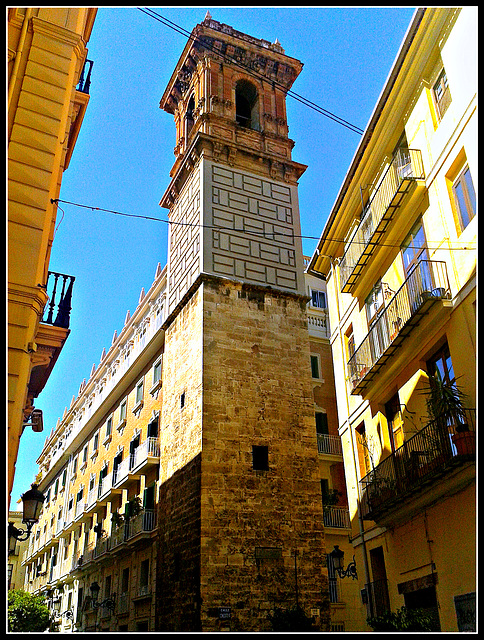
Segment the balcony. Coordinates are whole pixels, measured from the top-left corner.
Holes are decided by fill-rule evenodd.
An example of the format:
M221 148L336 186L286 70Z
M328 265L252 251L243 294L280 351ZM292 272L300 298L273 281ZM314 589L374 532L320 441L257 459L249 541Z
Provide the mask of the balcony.
M109 539L108 549L113 550L120 545L127 542L133 542L142 534L148 534L156 528L156 510L143 509L140 513L134 516L113 530Z
M351 525L350 520L349 511L346 507L328 506L324 505L323 508L323 522L325 527L329 527L341 529L350 529Z
M37 350L32 356L32 370L28 386L28 398L35 398L41 393L59 356L65 342L69 334L69 329L72 293L75 277L49 271L46 288L49 299L44 311L35 339Z
M73 111L71 115L71 123L67 143L67 148L64 166L64 170L67 170L72 154L87 108L88 103L90 98L89 93L91 81L91 74L93 65L93 61L86 59L84 63L78 83L75 89L73 101Z
M318 453L323 454L336 456L341 457L343 455L341 442L341 438L338 436L317 433L317 439Z
M352 292L360 275L365 268L375 250L382 240L398 208L402 206L407 195L413 185L425 179L421 154L420 150L404 149L399 149L395 155L371 198L364 209L360 223L350 240L345 252L340 262L340 269L342 292L347 294Z
M313 308L308 308L307 315L309 337L323 338L330 339L329 315L327 311L322 309L320 310Z
M154 437L149 437L133 451L132 471L137 473L144 472L148 466L159 463L160 453L158 438Z
M368 386L380 369L395 352L418 324L424 315L428 314L430 307L439 301L449 300L451 296L450 289L445 262L422 260L415 267L406 280L373 322L369 332L360 345L351 357L347 364L352 394L361 394Z
M141 474L137 471L134 470L135 456L134 454L129 454L119 465L113 472L113 478L112 482L113 488L119 489L124 487L131 483L131 482L139 479Z
M97 506L103 506L112 500L115 495L119 495L122 491L121 487L116 489L113 486L113 473L105 476L99 484L98 489L97 502Z
M450 491L455 491L458 481L453 478L453 472L471 462L475 462L476 447L475 442L475 409L470 409L465 412L468 431L457 432L454 424L447 424L434 420L413 436L379 464L360 481L361 491L361 510L363 518L381 523L392 522L392 513L398 510L404 514L405 510L402 506L409 497L421 497L424 488L433 487L429 500L433 501ZM417 510L425 507L425 496L414 506ZM468 482L467 476L460 479L464 483ZM470 469L470 476L476 473ZM412 509L407 509L408 514Z
M49 271L48 273L47 290L49 297L49 303L45 306L44 315L41 322L48 325L57 326L67 329L69 328L73 284L76 277Z

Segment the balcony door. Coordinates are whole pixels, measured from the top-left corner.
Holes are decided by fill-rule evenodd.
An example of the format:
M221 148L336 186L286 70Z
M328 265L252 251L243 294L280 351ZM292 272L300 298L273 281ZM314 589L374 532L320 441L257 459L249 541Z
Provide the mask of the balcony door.
M420 261L429 259L425 234L421 218L419 219L409 233L402 246L402 256L406 279L410 275Z

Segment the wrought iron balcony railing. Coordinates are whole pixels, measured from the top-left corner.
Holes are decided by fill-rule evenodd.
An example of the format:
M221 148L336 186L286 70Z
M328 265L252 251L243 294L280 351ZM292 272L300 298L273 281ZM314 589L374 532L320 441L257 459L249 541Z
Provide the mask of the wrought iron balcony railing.
M400 345L403 340L420 321L422 315L428 311L429 304L441 300L450 298L450 289L445 262L422 260L415 267L403 284L379 314L373 323L368 333L347 363L349 377L352 388L352 393L359 393L367 386L379 369Z
M328 506L323 506L323 522L325 527L329 527L347 529L351 527L349 511L346 507Z
M441 420L434 420L409 439L393 453L385 459L360 481L361 491L361 509L363 518L373 520L397 506L402 500L422 487L446 474L457 465L474 460L476 452L475 437L475 409L467 409L465 413L466 430L462 430L462 425L448 424Z
M351 238L344 254L340 261L341 284L343 293L350 292L375 249L381 241L396 211L402 204L405 196L414 182L425 178L420 150L406 149L399 149L393 158L378 186L365 208L359 225Z
M343 456L341 440L340 436L336 436L327 434L323 434L317 433L317 440L318 452L322 454L326 454L339 456Z
M42 323L69 329L73 285L75 280L74 276L48 271L47 292L49 300L44 310L44 314L42 319Z

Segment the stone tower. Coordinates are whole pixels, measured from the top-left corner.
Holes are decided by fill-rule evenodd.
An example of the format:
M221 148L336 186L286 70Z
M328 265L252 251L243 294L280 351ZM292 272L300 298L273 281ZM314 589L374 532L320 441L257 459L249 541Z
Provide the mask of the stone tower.
M297 188L297 181L307 167L291 160L292 141L288 137L285 96L303 67L299 61L286 55L280 45L251 37L207 17L193 29L159 105L174 116L176 127L175 159L170 184L160 203L169 210L170 226L168 268L169 315L165 324L165 349L163 359L163 404L160 434L161 449L157 589L157 629L176 631L270 631L269 615L278 607L286 610L298 604L325 631L329 620L325 549L312 392Z

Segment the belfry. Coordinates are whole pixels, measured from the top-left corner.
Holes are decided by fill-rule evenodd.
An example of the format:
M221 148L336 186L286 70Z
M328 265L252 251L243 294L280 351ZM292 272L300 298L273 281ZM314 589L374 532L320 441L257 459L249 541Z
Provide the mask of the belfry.
M257 39L216 21L208 15L191 33L161 100L160 107L174 116L176 131L175 160L161 205L169 210L170 225L167 278L168 316L165 322L165 348L163 356L163 406L160 425L160 478L156 629L174 631L270 631L269 612L300 606L322 631L329 627L329 606L326 561L309 354L303 262L300 234L297 182L306 167L290 158L294 143L288 136L285 97L302 69L302 63L286 55L280 44Z

